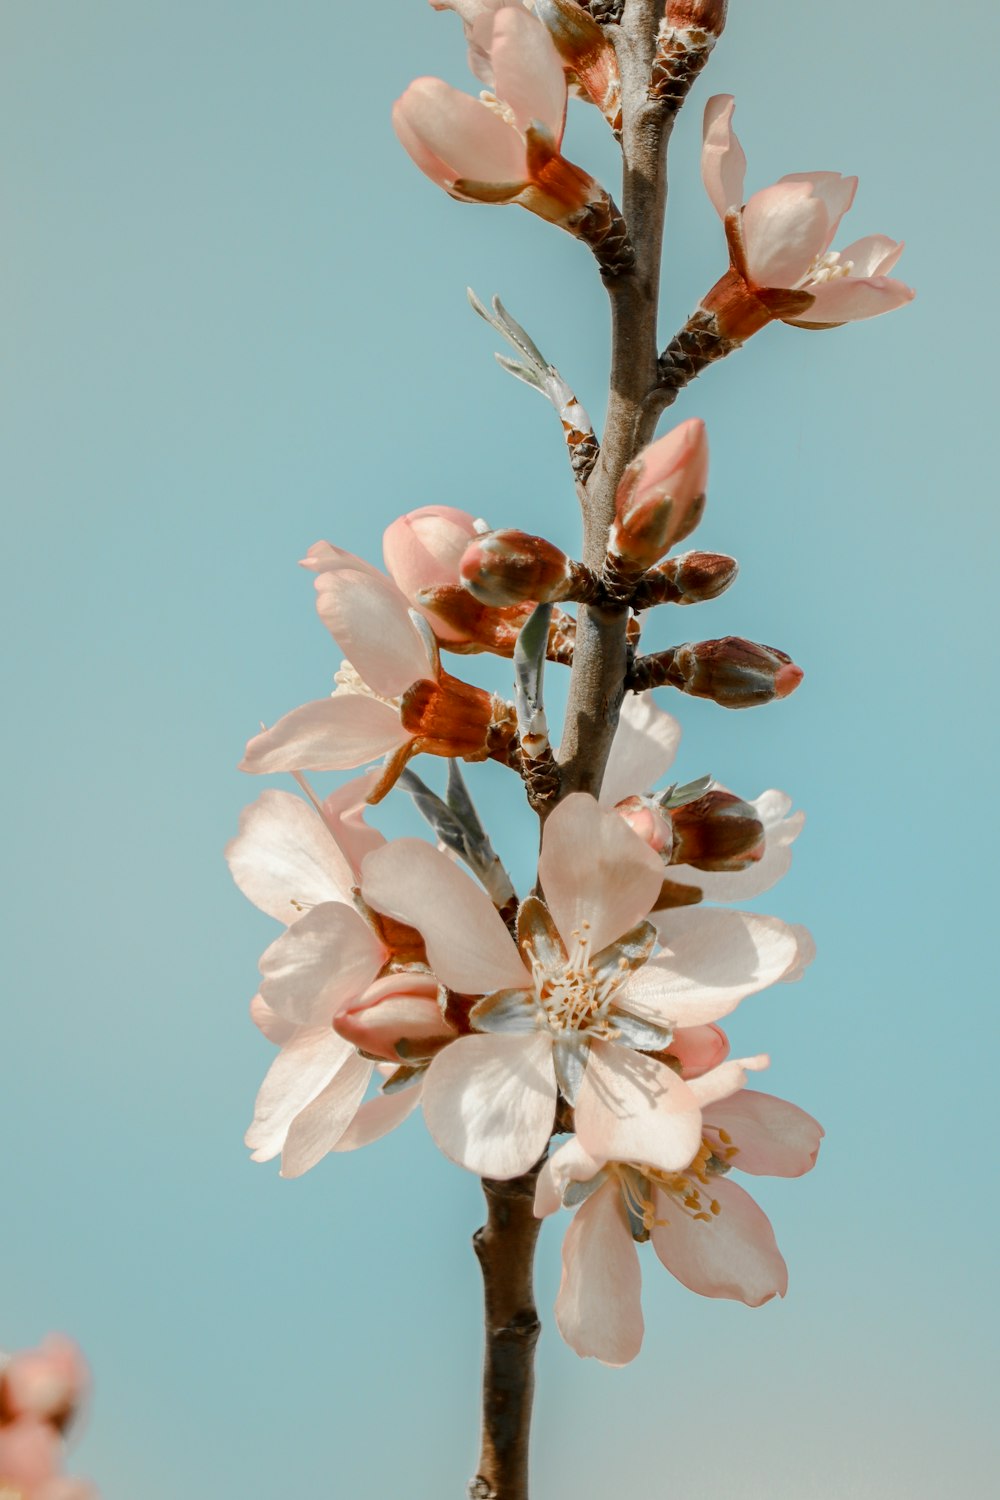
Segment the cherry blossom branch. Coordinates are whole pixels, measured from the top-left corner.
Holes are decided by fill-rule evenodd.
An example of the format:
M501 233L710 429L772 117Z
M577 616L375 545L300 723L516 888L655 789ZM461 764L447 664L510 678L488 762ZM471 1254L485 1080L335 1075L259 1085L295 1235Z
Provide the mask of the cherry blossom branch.
M636 254L633 269L607 282L612 316L610 393L600 457L583 492L584 562L599 571L606 555L616 490L627 465L650 440L665 402L658 396L657 329L660 265L667 192L666 147L674 115L661 100L648 97L663 0L627 0L619 26L608 31L616 47L622 84L623 213ZM598 794L617 723L625 682L627 607L580 605L574 659L560 754L562 796L580 790Z
M469 1500L528 1500L528 1464L530 1425L534 1388L534 1352L540 1330L533 1290L533 1260L540 1224L533 1207L539 1165L529 1173L508 1181L481 1180L488 1207L487 1221L472 1238L484 1280L486 1338L483 1377L483 1405L481 1450L477 1472L468 1487Z

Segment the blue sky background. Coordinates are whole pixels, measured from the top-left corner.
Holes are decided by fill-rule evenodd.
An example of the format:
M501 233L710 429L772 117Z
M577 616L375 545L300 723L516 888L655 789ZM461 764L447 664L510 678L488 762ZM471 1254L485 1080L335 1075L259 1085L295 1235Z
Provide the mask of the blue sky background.
M458 1497L475 1463L480 1324L478 1272L466 1240L480 1218L478 1184L436 1155L418 1120L369 1152L327 1162L292 1184L248 1161L240 1138L270 1052L245 1017L258 955L274 931L230 886L220 851L259 788L234 770L254 726L326 691L336 661L296 559L320 536L377 558L381 528L403 509L439 500L576 545L574 499L552 412L493 365L495 339L465 308L464 285L501 295L597 416L603 410L607 355L606 301L585 250L519 210L457 206L420 177L393 140L388 107L413 75L466 79L458 22L415 0L349 6L342 0L6 0L0 12L0 414L4 509L6 991L0 1095L0 1343L14 1348L58 1327L79 1337L95 1366L97 1399L75 1466L99 1480L106 1500L263 1500L275 1494ZM784 646L808 671L792 700L744 715L663 696L686 725L679 774L712 773L749 794L779 785L809 814L792 875L760 905L815 930L821 957L805 982L746 1003L732 1028L737 1046L774 1054L768 1085L822 1118L829 1136L812 1177L760 1187L792 1271L789 1298L758 1311L698 1300L649 1263L644 1354L622 1373L575 1360L553 1329L560 1234L547 1228L538 1264L543 1333L535 1450L537 1496L649 1495L699 1500L920 1500L987 1491L996 1468L993 1161L996 542L993 248L1000 225L984 162L996 129L997 10L979 0L895 0L838 8L733 0L729 29L674 135L662 330L666 339L723 268L723 236L697 176L701 105L711 91L734 91L754 189L789 171L830 167L862 176L845 239L879 230L908 238L901 274L920 290L910 310L824 335L773 327L683 395L675 415L706 417L714 455L709 507L697 544L737 555L742 575L726 598L682 620L694 637L738 633ZM512 866L526 879L531 821L500 771L473 767L470 780ZM615 150L600 120L576 108L566 151L615 186ZM392 803L379 820L388 832L414 826ZM665 645L676 626L663 612L648 636Z

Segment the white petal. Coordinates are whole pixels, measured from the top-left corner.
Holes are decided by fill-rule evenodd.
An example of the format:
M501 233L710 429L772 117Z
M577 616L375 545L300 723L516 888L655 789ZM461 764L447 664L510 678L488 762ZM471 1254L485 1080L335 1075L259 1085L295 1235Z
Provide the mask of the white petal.
M529 980L516 946L490 899L451 859L420 839L404 839L391 842L365 857L362 870L362 889L365 900L377 910L417 928L425 938L430 966L442 982L461 993L484 994L501 988L523 988Z
M575 1113L576 1133L583 1148L595 1158L642 1164L668 1171L680 1170L691 1162L701 1143L701 1118L699 1104L690 1088L667 1066L650 1057L613 1044L593 1042Z
M655 703L652 692L626 695L604 776L599 799L601 806L610 808L626 797L650 790L665 774L674 760L681 736L681 725Z
M552 1059L551 1038L539 1033L532 1037L487 1035L462 1037L446 1047L431 1063L424 1086L423 1105L427 1127L439 1148L452 1160L479 1175L499 1179L514 1178L529 1170L544 1152L554 1123L557 1090Z
M635 1358L641 1346L644 1328L641 1307L641 1273L635 1244L632 1238L617 1181L608 1181L576 1213L564 1241L562 1279L555 1306L556 1319L561 1335L578 1355L594 1357L611 1366L622 1366Z
M261 995L273 1011L298 1025L315 1026L328 1024L341 1006L358 996L376 975L390 955L360 915L343 903L325 903L306 913L266 950L259 963L262 976Z
M717 908L680 908L652 916L665 949L630 978L616 1000L616 1007L656 1023L686 1026L705 1024L728 1014L745 998L780 980L798 954L797 937L788 925L775 918Z
M339 693L330 697L308 703L290 712L271 727L249 740L240 769L255 774L282 772L354 769L406 743L410 736L400 723L398 709L365 694Z
M704 114L701 165L702 178L707 192L719 216L724 220L729 209L741 206L744 201L744 183L746 168L746 158L731 123L736 101L729 95L716 95L708 100Z
M725 1130L731 1137L736 1151L730 1162L734 1168L755 1175L797 1177L808 1171L815 1163L824 1130L814 1118L789 1101L756 1090L744 1089L714 1104L705 1110L705 1124Z
M292 1120L321 1092L355 1052L353 1046L327 1027L300 1029L281 1049L266 1075L257 1097L254 1118L244 1138L256 1161L268 1161L281 1152Z
M730 1180L716 1179L711 1189L720 1206L720 1213L708 1222L696 1220L685 1214L667 1194L658 1193L658 1218L668 1221L652 1228L651 1242L660 1260L679 1281L701 1295L739 1300L754 1308L787 1291L787 1270L766 1215L749 1195Z
M267 914L288 925L302 915L300 908L331 901L349 901L354 873L319 814L302 799L285 791L267 790L241 814L238 834L225 849L232 876L245 896Z
M603 810L589 794L575 793L562 800L545 824L538 870L545 901L569 951L573 948L574 936L588 923L590 953L596 954L647 916L663 884L663 866L659 858L629 827L617 813Z
M361 1105L351 1123L333 1148L337 1152L355 1150L379 1140L394 1129L416 1109L421 1100L422 1086L421 1081L409 1088L390 1094L379 1094Z
M282 1046L294 1036L299 1028L275 1014L258 993L251 1001L250 1013L253 1023L269 1041L278 1046Z
M356 1054L347 1059L327 1086L294 1120L290 1126L282 1153L281 1176L285 1178L298 1178L320 1161L339 1141L356 1113L373 1071L373 1063Z
M423 643L409 616L409 602L392 581L370 571L340 568L333 572L320 574L316 579L317 611L344 654L363 681L384 697L395 697L416 681L434 675Z

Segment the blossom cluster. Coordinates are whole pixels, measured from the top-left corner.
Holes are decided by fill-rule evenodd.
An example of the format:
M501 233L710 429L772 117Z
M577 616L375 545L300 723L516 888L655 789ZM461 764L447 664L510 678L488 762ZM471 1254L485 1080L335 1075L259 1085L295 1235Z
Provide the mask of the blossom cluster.
M52 1334L36 1349L23 1350L9 1357L0 1356L0 1500L97 1500L97 1492L87 1483L63 1474L64 1436L83 1403L90 1380L81 1353L69 1339Z

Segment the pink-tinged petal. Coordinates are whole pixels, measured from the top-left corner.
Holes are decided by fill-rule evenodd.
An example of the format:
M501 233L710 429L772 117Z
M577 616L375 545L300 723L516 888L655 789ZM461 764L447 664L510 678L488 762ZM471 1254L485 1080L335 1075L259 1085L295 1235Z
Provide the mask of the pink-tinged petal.
M393 124L402 143L420 169L443 187L458 179L503 184L527 181L525 145L515 129L480 101L469 97L436 78L421 78L412 83L393 108Z
M245 1136L246 1145L252 1149L254 1161L269 1161L281 1152L290 1126L295 1117L320 1094L349 1058L356 1055L354 1047L327 1027L300 1029L282 1048L266 1075L256 1100L254 1119Z
M808 183L774 184L753 195L743 212L743 233L749 273L754 283L762 287L794 288L824 251L827 240L828 216L823 200L816 197Z
M546 1183L545 1187L536 1192L535 1212L538 1217L553 1211L551 1207L540 1211L540 1202L548 1203L550 1191L555 1197L555 1206L559 1206L567 1186L572 1182L590 1182L606 1165L605 1159L595 1157L585 1149L576 1136L572 1136L548 1158L538 1180L540 1185L544 1176Z
M729 209L741 206L744 201L744 187L746 167L746 157L732 127L735 99L728 95L716 95L709 99L705 108L701 165L702 178L708 195L720 218L724 219Z
M676 1029L669 1048L670 1054L681 1065L681 1076L687 1080L695 1078L717 1066L727 1058L730 1045L725 1033L716 1025L702 1025Z
M850 263L853 268L851 274L856 278L865 278L888 275L898 261L904 250L904 242L896 242L888 236L878 234L864 237L842 248L838 253L840 262L844 264Z
M262 910L287 925L300 917L303 909L328 901L349 901L354 876L349 864L320 816L301 798L281 790L267 790L241 813L238 835L226 846L226 856L233 878L244 895Z
M300 560L300 566L316 574L344 570L360 572L375 578L384 580L378 569L360 557L325 541L320 541L311 545L305 558Z
M835 171L810 173L788 174L779 179L779 183L798 182L809 184L815 196L821 199L825 205L828 217L827 238L823 250L828 249L842 218L852 205L857 191L858 181L857 176L845 177Z
M0 1428L0 1495L5 1485L18 1486L14 1493L16 1500L21 1486L32 1487L40 1485L55 1474L60 1464L62 1445L57 1433L50 1423L26 1418ZM25 1500L31 1500L30 1489Z
M763 793L751 802L765 830L765 849L762 858L741 872L704 872L687 865L671 866L669 873L671 881L700 888L705 900L715 902L743 901L753 899L770 889L787 873L792 861L791 845L804 827L805 815L801 810L791 814L791 800L785 793L772 789Z
M393 579L410 603L430 619L439 638L445 641L463 640L467 637L460 631L438 619L433 612L420 605L417 596L421 589L457 584L459 580L459 564L464 551L476 534L473 517L453 507L433 505L412 511L394 521L383 534L383 554L386 566Z
M291 1123L282 1152L280 1176L289 1179L299 1177L309 1170L336 1146L356 1114L371 1077L374 1064L355 1054L348 1058L326 1087Z
M516 947L496 909L483 890L446 855L419 839L396 840L366 857L361 877L364 899L377 910L418 929L424 937L431 969L446 986L465 994L484 994L504 988L523 988L531 983Z
M747 1073L766 1070L770 1065L770 1058L766 1053L754 1056L727 1060L708 1072L688 1081L690 1090L703 1110L734 1094L746 1087Z
M339 693L295 709L249 741L240 769L252 774L353 769L405 744L410 736L400 723L399 713L393 706L363 694Z
M517 127L523 134L533 122L541 122L555 139L557 146L561 142L565 119L567 88L563 66L548 28L536 17L519 6L507 5L493 15L474 24L473 41L489 36L488 47L496 94L513 112Z
M38 1347L18 1351L5 1364L0 1353L0 1423L29 1418L49 1423L63 1430L80 1406L89 1387L89 1371L79 1347L70 1339L57 1334L46 1337Z
M554 1121L557 1092L550 1036L540 1033L531 1036L477 1035L462 1037L439 1053L429 1067L423 1089L423 1109L427 1127L439 1148L452 1160L480 1176L502 1179L517 1177L531 1168L546 1149Z
M384 697L395 697L416 681L433 676L433 668L422 640L409 616L409 606L405 597L391 580L357 570L341 569L335 572L319 574L316 579L316 608L321 619L363 681Z
M100 1500L97 1490L87 1482L64 1475L59 1475L49 1480L33 1493L30 1500Z
M381 770L375 769L349 781L325 798L322 804L322 815L337 843L349 862L355 877L359 878L361 865L365 856L373 850L383 846L386 840L381 832L365 823L364 818L368 796L381 778Z
M555 1305L556 1323L563 1338L580 1357L592 1357L617 1368L633 1360L640 1350L644 1329L641 1305L641 1274L639 1261L617 1182L609 1181L578 1209L564 1239L562 1280Z
M863 279L844 277L816 285L810 284L807 289L815 295L815 301L801 320L807 326L815 325L832 326L848 322L864 320L890 312L910 302L915 296L913 289L899 281L883 276Z
M825 1130L814 1118L790 1102L755 1090L744 1089L707 1107L704 1116L705 1125L724 1130L731 1136L736 1152L729 1161L732 1167L750 1174L786 1177L798 1177L809 1171L815 1163Z
M390 954L358 913L343 903L325 903L307 912L267 949L260 959L261 997L273 1011L296 1025L313 1026L328 1024L340 1008L356 998L374 979Z
M538 871L547 906L568 949L572 949L574 938L588 924L589 950L593 955L632 928L648 914L663 884L663 862L628 826L617 813L600 808L594 798L584 793L574 793L563 800L549 817L544 828Z
M352 1151L373 1143L388 1134L410 1116L421 1102L422 1081L407 1088L388 1094L380 1094L362 1104L351 1123L332 1149L337 1152Z
M617 1008L658 1024L689 1026L706 1024L727 1015L745 998L780 980L797 955L798 945L794 932L779 919L717 908L684 908L653 915L664 947L660 954L631 976L616 1000Z
M602 807L610 808L627 797L648 791L663 777L675 758L682 732L679 723L655 703L652 692L626 695L604 776L599 800Z
M701 1143L701 1120L699 1104L689 1087L671 1069L653 1058L610 1043L593 1042L574 1111L577 1136L584 1149L597 1159L636 1162L667 1171L680 1170L691 1162Z
M667 1194L658 1194L657 1217L668 1221L651 1229L652 1247L665 1267L688 1288L704 1296L737 1300L755 1308L787 1291L787 1268L777 1246L769 1220L753 1199L733 1182L715 1178L710 1189L721 1209L706 1222L689 1217Z
M252 999L250 1006L250 1016L254 1024L269 1041L280 1047L290 1040L297 1032L299 1028L275 1014L258 993Z
M782 976L782 982L796 982L802 979L806 970L816 957L816 944L809 929L800 924L792 924L790 929L796 938L797 950L795 958Z

